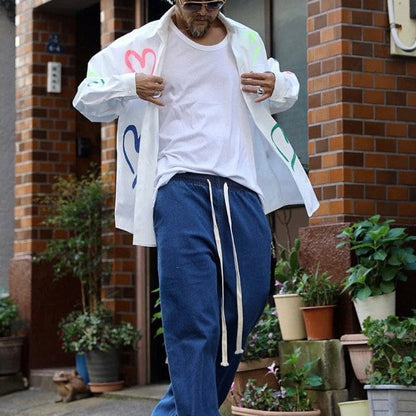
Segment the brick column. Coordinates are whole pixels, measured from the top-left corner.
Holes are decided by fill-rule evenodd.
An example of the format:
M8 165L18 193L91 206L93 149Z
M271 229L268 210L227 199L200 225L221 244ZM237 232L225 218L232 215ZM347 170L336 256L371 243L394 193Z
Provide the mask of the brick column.
M339 280L344 276L345 270L351 263L348 252L335 250L336 235L344 224L377 213L409 225L416 223L416 65L415 59L389 56L390 41L388 24L387 5L384 0L347 0L332 2L325 0L308 1L308 45L309 137L310 177L322 206L310 221L310 227L301 230L304 263L313 268L319 260L322 269L328 270ZM341 330L352 330L356 328L353 317L343 319Z

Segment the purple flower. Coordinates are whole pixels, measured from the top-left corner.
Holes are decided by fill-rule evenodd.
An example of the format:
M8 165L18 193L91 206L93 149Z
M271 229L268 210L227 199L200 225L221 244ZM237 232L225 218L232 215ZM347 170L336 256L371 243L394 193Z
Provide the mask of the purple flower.
M274 362L268 367L267 367L269 371L268 370L267 374L275 374L276 366L275 362Z

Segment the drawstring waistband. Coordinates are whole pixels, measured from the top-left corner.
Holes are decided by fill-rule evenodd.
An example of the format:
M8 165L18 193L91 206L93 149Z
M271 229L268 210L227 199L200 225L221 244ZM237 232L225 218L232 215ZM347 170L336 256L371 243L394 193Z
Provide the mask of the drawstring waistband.
M221 239L215 213L211 181L207 179L209 189L213 226L213 230L220 264L221 278L221 335L222 355L221 366L228 366L228 354L227 331L225 312L225 289L223 260ZM223 186L224 198L232 244L234 263L236 275L236 287L237 309L238 318L236 344L236 354L243 353L242 343L243 321L242 291L241 286L241 279L239 270L237 254L232 228L231 214L228 189L228 184L225 182Z

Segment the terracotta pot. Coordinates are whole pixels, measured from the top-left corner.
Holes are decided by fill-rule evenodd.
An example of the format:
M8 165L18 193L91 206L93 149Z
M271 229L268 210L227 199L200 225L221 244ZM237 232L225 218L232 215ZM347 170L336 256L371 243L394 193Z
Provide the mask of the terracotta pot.
M269 411L265 411L254 409L249 409L241 407L233 406L231 407L232 415L239 416L253 415L262 416L318 416L321 414L320 410L305 411L297 412L291 412Z
M117 382L98 383L94 383L92 382L88 383L91 393L101 393L119 390L123 388L124 381L115 381Z
M334 338L334 313L335 305L327 305L325 306L320 306L302 307L300 308L303 314L303 319L304 319L307 337L308 340L325 340Z
M363 384L367 383L369 377L367 374L367 369L371 369L370 361L372 357L372 354L368 345L368 339L364 334L358 333L360 334L347 334L342 336L340 340L342 345L347 348L348 352L355 376Z
M270 387L274 388L278 387L276 378L272 374L268 374L268 367L275 362L277 366L279 363L279 357L275 357L271 358L267 358L256 360L241 361L239 365L234 379L234 389L237 393L241 394L244 392L248 379L255 379L257 384L261 386L267 383Z
M274 300L279 320L279 324L283 340L301 340L306 338L305 326L301 310L300 309L303 305L303 300L298 294L286 294L284 295L274 295Z

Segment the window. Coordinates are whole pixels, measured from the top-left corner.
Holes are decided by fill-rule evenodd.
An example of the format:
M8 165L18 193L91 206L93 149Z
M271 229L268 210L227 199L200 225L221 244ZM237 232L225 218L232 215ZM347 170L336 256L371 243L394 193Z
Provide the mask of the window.
M298 101L290 111L281 113L276 117L290 140L304 167L308 165L308 151L307 146L308 134L307 111L308 106L307 97L307 35L306 31L307 9L307 0L301 0L255 0L232 0L227 2L224 12L228 16L258 31L264 41L269 54L279 60L282 70L290 70L297 74L301 87Z

